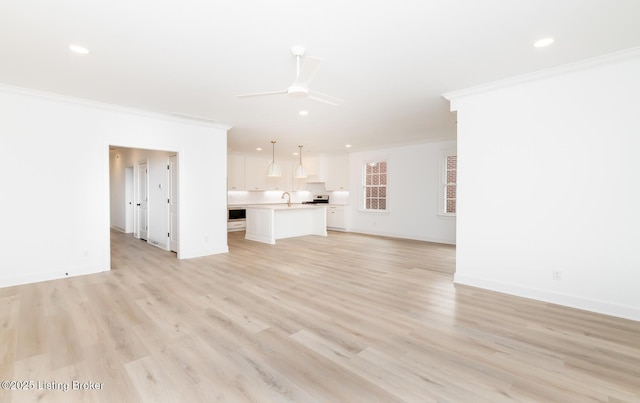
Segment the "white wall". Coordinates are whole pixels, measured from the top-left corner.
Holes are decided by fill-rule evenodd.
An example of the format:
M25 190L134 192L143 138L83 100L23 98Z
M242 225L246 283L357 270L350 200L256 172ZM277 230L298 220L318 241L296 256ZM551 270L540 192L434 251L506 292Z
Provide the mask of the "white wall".
M439 215L439 187L441 183L441 171L442 155L444 151L456 148L456 142L452 140L434 142L362 152L352 152L350 156L350 218L349 227L350 231L403 238L454 244L456 243L455 217ZM384 213L366 212L361 210L362 186L362 171L365 163L380 158L388 160L388 212Z
M180 209L179 214L181 240L178 253L179 258L189 258L228 251L226 233L226 131L229 127L192 122L118 107L60 97L7 86L0 86L0 143L5 151L0 161L2 193L0 208L2 212L0 286L5 286L103 271L110 268L109 233L110 229L109 160L109 145L179 152Z
M456 282L633 319L640 320L640 255L637 250L640 237L640 90L640 48L575 65L481 88L444 95L452 100L452 109L458 110L458 209ZM552 270L560 270L561 280L552 279Z
M110 223L111 227L122 232L126 232L126 196L127 192L126 185L126 174L127 162L123 152L118 152L110 151L109 157L110 177Z

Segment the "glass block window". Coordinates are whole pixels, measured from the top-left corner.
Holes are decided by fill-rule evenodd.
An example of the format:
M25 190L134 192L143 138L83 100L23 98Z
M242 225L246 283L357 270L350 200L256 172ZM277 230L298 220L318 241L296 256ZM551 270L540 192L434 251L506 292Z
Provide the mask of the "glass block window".
M385 161L380 161L376 162L367 162L364 167L363 194L364 198L363 202L365 210L374 210L378 211L387 209L387 191L388 169L388 163Z
M445 157L444 184L444 213L449 214L456 214L456 196L457 174L457 155L448 155Z

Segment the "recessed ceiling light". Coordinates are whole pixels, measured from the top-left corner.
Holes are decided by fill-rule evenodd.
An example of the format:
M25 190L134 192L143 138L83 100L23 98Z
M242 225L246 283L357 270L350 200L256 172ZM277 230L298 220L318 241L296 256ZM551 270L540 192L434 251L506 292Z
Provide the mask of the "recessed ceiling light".
M306 116L308 115L308 111L306 110L301 110L300 112L299 110L299 115L302 116Z
M346 144L345 147L347 148L351 148L351 145L350 144Z
M89 52L89 50L88 49L84 47L79 45L71 44L70 46L69 44L69 49L74 52L80 54L88 54Z
M298 152L293 152L294 157L295 156L298 156Z
M262 148L258 147L257 146L256 151L262 151Z
M538 48L545 47L551 45L554 41L554 39L550 37L549 37L538 40L534 43L534 47Z

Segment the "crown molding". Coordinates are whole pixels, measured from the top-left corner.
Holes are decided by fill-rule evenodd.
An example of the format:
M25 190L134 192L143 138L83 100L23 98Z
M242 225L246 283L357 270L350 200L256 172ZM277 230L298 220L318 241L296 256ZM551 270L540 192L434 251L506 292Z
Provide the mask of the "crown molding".
M588 69L599 66L640 57L640 47L636 47L600 56L558 66L527 74L517 76L484 84L442 94L443 97L451 102L451 111L457 110L455 103L458 99L516 85L535 81L565 74Z
M59 102L63 102L117 112L137 115L143 117L173 121L200 125L223 130L228 131L232 126L219 123L205 118L176 113L167 114L142 110L108 103L95 101L79 98L43 91L9 85L0 83L0 92L10 93L40 98Z

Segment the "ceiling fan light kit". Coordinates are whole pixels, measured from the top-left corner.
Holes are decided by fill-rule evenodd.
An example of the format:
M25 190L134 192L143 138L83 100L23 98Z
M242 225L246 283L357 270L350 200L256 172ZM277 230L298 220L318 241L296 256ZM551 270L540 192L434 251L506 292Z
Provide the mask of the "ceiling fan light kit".
M343 101L342 99L315 91L309 90L309 83L315 74L322 60L318 58L308 56L304 58L304 62L301 66L301 58L305 55L306 51L303 46L293 46L290 51L296 58L296 77L293 83L286 89L278 91L263 92L238 95L239 98L244 98L285 94L293 98L307 98L335 106L339 106Z

